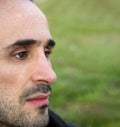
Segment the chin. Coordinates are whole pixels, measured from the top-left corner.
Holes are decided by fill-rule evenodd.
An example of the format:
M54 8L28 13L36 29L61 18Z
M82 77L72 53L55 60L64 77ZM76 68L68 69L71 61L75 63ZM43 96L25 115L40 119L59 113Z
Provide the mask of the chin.
M48 114L48 106L46 105L39 107L38 110L40 114Z

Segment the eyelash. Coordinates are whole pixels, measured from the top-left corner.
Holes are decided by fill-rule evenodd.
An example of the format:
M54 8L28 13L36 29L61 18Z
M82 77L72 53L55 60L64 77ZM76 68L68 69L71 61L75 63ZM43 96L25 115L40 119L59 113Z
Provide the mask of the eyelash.
M12 54L12 57L14 57L19 60L23 60L27 59L29 55L29 51L25 50L21 51L19 51ZM45 50L44 53L47 59L48 57L49 59L49 57L52 52L48 50Z
M21 60L25 60L29 55L29 51L26 50L24 51L25 50L17 52L13 54L12 53L12 57L16 57L14 58Z
M46 57L48 58L52 52L48 50L44 51Z

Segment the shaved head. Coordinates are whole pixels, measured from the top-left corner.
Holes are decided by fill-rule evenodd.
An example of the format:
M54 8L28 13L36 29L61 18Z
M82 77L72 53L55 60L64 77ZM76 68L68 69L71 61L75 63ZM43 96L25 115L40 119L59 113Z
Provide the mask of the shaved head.
M31 36L33 36L31 29L32 31L31 26L35 27L34 26L41 29L45 29L46 26L46 29L50 29L48 28L48 24L45 16L41 10L32 2L29 0L0 0L0 36L0 42L1 40L2 42L4 38L5 39L4 41L9 41L7 40L9 39L7 38L12 39L13 36L11 35L15 34L20 37L24 39L25 38L22 33L25 32L31 32ZM46 32L50 35L49 31Z
M46 127L49 121L48 108L49 97L50 93L50 89L48 86L53 83L56 79L56 75L52 69L49 58L50 53L55 44L55 43L52 39L49 29L46 17L40 9L30 0L0 0L0 99L0 127Z

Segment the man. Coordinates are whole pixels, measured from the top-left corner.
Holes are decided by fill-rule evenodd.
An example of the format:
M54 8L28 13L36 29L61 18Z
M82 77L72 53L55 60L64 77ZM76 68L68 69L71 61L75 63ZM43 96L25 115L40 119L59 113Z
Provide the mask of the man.
M51 111L48 108L49 101L49 97L51 93L51 89L50 85L56 80L56 75L52 69L49 59L49 57L55 44L54 40L53 40L49 31L48 24L45 16L33 2L29 0L0 0L0 127L71 127L67 124L55 114Z

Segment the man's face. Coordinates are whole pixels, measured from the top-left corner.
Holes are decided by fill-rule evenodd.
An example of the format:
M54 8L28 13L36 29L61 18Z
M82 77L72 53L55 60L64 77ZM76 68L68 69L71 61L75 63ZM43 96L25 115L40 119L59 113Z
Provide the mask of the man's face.
M48 114L48 107L50 91L50 85L56 80L56 76L50 65L49 56L53 47L54 47L54 42L51 38L48 27L46 19L43 13L31 2L27 0L0 0L0 127L5 125L9 127L10 126L17 127L15 126L24 127L45 127L47 124L49 119Z

